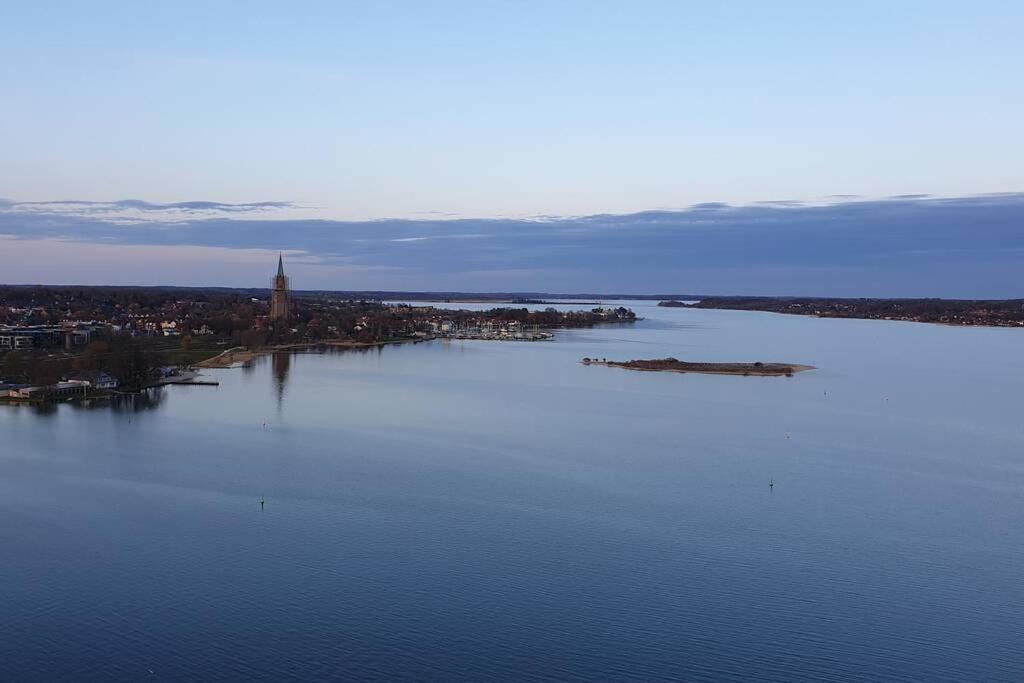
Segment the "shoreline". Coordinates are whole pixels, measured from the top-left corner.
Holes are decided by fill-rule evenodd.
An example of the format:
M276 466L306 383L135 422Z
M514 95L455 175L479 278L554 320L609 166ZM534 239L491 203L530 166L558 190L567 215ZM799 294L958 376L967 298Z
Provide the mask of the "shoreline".
M1020 306L1024 306L1024 300L1013 299L989 301L976 300L882 299L839 299L748 297L708 297L682 307L667 304L664 308L684 308L694 310L714 310L798 316L820 319L915 323L967 328L1024 328L1024 320L1020 316ZM946 304L938 310L928 310L924 306Z
M434 336L422 338L386 340L373 342L339 341L330 341L308 342L274 345L257 349L249 349L245 347L234 347L209 358L192 364L192 368L209 369L227 369L241 366L259 357L283 351L298 351L321 347L344 348L361 348L380 347L393 344L416 343L435 340Z

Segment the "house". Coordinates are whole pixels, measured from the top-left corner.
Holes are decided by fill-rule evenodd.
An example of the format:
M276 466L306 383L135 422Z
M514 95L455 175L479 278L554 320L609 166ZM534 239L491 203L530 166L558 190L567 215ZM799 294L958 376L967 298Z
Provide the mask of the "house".
M10 398L15 398L23 400L30 400L34 398L40 398L48 393L47 387L35 386L21 386L8 394Z
M24 350L32 348L33 344L33 337L28 335L12 334L7 334L0 332L0 349L5 350Z
M119 383L116 378L104 371L83 371L74 373L67 378L69 379L80 380L88 382L92 388L102 390L111 390L118 387Z
M40 325L32 325L30 326L0 326L0 350L24 350L37 347L42 348L59 346L63 339L63 330L60 326Z
M20 398L20 390L28 387L30 385L10 383L0 383L0 398Z
M85 395L90 387L90 382L83 380L66 380L57 383L51 387L45 387L52 391L53 395L60 397L68 397L78 395Z

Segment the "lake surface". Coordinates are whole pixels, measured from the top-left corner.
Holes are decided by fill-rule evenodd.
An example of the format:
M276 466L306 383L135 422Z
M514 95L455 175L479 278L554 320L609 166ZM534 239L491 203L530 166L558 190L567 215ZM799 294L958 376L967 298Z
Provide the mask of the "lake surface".
M557 333L555 342L433 342L371 350L264 357L248 368L208 371L220 387L167 387L151 400L91 409L64 404L49 412L12 406L0 411L0 680L299 679L476 680L1023 680L1024 672L1024 330L963 328L724 311L664 309L633 301L641 323ZM820 368L789 379L646 373L578 364L581 357L803 362Z

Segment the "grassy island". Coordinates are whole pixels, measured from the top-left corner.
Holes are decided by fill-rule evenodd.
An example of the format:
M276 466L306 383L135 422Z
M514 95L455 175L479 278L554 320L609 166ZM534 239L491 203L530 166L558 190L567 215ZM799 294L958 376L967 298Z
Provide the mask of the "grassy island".
M791 376L798 372L815 369L813 366L787 363L730 363L688 362L670 358L647 360L609 361L605 359L583 358L582 363L586 365L601 365L641 371L676 372L685 373L689 372L709 374L772 376Z

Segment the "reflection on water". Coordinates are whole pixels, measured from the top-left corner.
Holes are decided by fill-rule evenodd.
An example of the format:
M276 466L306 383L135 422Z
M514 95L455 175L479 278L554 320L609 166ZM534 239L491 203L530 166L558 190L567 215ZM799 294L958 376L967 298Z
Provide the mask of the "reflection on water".
M165 387L160 386L137 393L123 394L115 395L112 399L112 404L115 409L124 411L135 412L154 410L160 407L164 401L167 393Z
M635 325L559 332L553 342L454 341L274 354L245 368L207 371L220 387L172 387L107 405L0 410L0 680L270 679L1023 680L1024 438L1018 414L1024 382L1021 332L664 308L630 302L645 319ZM696 361L786 361L820 368L787 379L646 373L581 365L584 355L618 359L672 357Z
M279 351L272 354L272 371L275 383L276 397L277 405L279 412L282 406L289 372L291 364L291 358L292 352L288 351Z
M296 357L311 356L329 356L336 357L348 355L381 357L384 353L386 346L382 345L362 346L334 346L325 344L304 349L281 350L257 357L243 365L244 374L252 374L260 367L265 367L269 360L271 375L273 379L273 391L278 411L283 407L289 379L289 375Z
M137 393L113 393L105 396L95 397L83 400L49 401L28 403L6 404L0 406L0 410L24 410L41 417L54 416L63 410L74 411L135 412L155 410L162 404L165 396L164 386L151 388Z
M56 415L58 411L58 404L55 402L45 401L36 403L5 405L0 406L0 409L6 409L10 408L17 409L22 409L26 408L36 415L43 417Z
M121 393L115 394L105 399L106 405L102 402L94 402L89 405L90 409L112 408L116 411L125 412L139 412L155 410L162 405L167 395L165 387L161 386L136 393Z

